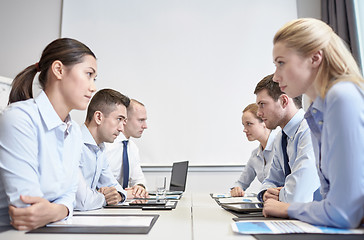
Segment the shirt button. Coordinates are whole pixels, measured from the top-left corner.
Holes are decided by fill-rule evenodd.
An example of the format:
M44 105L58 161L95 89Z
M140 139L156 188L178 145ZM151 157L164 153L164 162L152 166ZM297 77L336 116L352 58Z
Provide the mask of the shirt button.
M313 113L317 113L317 110L315 109L312 110Z
M321 125L323 124L323 121L319 121L318 124Z

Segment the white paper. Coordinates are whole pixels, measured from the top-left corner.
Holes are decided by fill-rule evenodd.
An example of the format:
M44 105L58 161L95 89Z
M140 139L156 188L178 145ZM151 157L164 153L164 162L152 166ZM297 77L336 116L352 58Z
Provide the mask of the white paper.
M303 222L296 220L258 220L254 221L250 220L243 221L239 221L232 223L232 228L234 232L242 234L283 234L288 233L314 233L337 234L364 234L364 229L342 229L327 227L320 226L316 226Z
M230 198L231 196L231 194L229 193L213 193L212 196L214 198ZM257 194L253 193L245 193L244 197L256 197Z
M220 198L231 197L230 193L213 193L212 197L215 198Z
M99 216L96 215L92 216L74 216L68 220L55 222L47 225L49 227L146 227L150 226L152 219L153 221L153 216Z

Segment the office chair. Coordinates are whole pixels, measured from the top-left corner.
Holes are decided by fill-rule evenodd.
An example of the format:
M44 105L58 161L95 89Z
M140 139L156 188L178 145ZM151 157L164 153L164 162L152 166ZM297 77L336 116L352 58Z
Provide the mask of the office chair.
M7 78L0 76L0 112L2 112L4 110L8 103L9 93L10 95L11 85L12 79L8 78Z

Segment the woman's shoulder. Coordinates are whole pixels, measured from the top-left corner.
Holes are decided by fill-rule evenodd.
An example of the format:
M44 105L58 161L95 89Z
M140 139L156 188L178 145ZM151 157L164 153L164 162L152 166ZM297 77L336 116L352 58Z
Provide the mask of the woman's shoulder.
M325 97L323 110L325 117L325 121L329 118L336 118L342 116L346 116L350 115L351 117L358 116L360 119L360 114L364 113L364 90L355 83L350 81L340 81L335 84L330 88Z
M1 128L19 125L20 126L28 127L35 124L39 119L39 113L38 108L34 100L35 99L28 99L28 100L16 102L11 104L5 108L3 112L0 115L0 124Z
M11 104L7 106L1 114L1 118L4 118L13 121L18 120L18 118L27 117L25 118L31 117L35 117L33 116L37 115L38 109L34 99L27 99L29 100L19 101Z
M335 83L328 91L325 98L325 102L328 103L332 103L338 101L343 102L347 102L353 104L354 102L361 103L364 101L364 86L360 87L356 83L349 81L342 81Z

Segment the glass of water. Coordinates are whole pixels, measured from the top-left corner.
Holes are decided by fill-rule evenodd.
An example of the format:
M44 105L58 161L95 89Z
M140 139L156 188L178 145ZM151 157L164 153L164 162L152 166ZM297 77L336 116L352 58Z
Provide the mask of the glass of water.
M156 186L156 199L157 201L161 200L165 200L166 198L166 177L157 177Z

